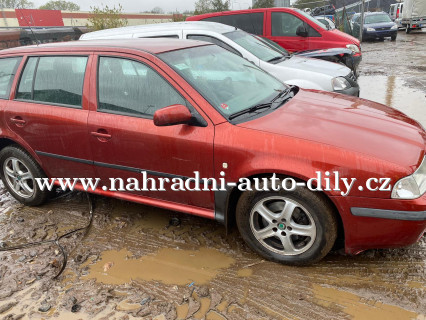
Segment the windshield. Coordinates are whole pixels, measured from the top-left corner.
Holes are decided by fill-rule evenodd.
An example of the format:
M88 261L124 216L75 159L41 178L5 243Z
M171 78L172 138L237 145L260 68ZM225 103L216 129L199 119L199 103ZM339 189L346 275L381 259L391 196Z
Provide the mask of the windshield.
M269 39L265 38L261 36L253 35L258 40L263 42L272 48L278 51L284 56L290 56L289 52L283 48L275 42Z
M281 57L284 55L279 52L263 42L257 39L253 36L245 32L240 30L235 30L237 31L233 31L223 34L227 37L232 40L245 49L260 59L267 62Z
M232 114L249 108L259 104L271 102L277 95L288 87L270 75L246 60L218 46L210 45L168 52L160 54L159 57L167 63L200 93L213 106L222 114L227 118Z
M327 30L327 27L323 24L317 20L309 14L301 10L297 9L294 10L298 12L298 13L302 15L319 26L323 29Z
M377 14L375 15L371 15L365 16L365 24L383 23L386 22L393 22L387 14L383 14L377 15Z

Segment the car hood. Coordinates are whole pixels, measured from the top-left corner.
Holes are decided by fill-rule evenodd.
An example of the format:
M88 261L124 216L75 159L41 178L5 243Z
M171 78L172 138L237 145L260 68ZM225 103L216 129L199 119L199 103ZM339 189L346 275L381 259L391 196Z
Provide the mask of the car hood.
M346 40L350 43L353 44L357 44L355 45L360 46L360 44L359 40L352 36L337 29L331 29L333 30L328 30L328 32L331 32L337 35Z
M317 57L335 56L341 54L352 55L352 50L344 48L328 48L330 49L311 50L301 51L294 53L294 55L308 57L314 58Z
M282 66L292 68L309 72L314 72L328 75L332 77L343 76L347 76L351 71L349 68L342 64L340 64L323 60L306 57L298 56L292 56L275 65Z
M413 172L424 154L426 138L426 133L420 124L395 109L367 100L335 93L312 90L301 90L288 102L276 110L264 116L238 125L250 129L312 141L323 144L331 145L346 151L351 151L367 155L408 168Z
M376 23L366 24L364 25L364 29L369 28L382 28L386 27L391 28L391 27L396 24L393 22L384 22L380 23Z

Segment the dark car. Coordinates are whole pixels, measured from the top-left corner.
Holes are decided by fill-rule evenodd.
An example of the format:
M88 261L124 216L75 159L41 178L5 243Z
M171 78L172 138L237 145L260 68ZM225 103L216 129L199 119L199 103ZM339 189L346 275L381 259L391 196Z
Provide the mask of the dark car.
M382 40L386 37L390 37L392 41L396 40L398 29L397 24L391 20L390 16L384 12L368 12L364 14L364 20L363 33L362 40L373 40L378 39ZM360 32L361 16L360 14L356 14L353 18L353 27L354 35L359 35Z
M311 13L313 16L318 15L334 15L335 13L335 9L334 5L330 5L332 4L320 7L318 7L314 8Z

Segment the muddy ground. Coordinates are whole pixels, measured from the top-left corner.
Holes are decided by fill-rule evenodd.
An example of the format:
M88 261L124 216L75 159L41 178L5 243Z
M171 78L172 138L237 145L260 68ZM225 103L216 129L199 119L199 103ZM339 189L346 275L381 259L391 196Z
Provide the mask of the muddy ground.
M213 221L132 203L95 196L96 207L92 225L86 236L78 233L60 241L68 255L68 262L64 273L56 280L51 280L60 269L63 257L58 247L53 243L15 251L0 253L0 319L130 319L142 317L149 319L360 319L426 319L426 239L408 248L391 250L371 250L356 256L347 256L339 252L331 252L322 262L310 267L289 267L265 261L250 251L236 232L226 236L224 227ZM400 32L396 42L387 41L363 44L363 61L360 67L361 96L396 107L426 125L426 29L421 33L406 34ZM74 193L37 208L31 208L20 205L0 186L0 246L10 246L27 242L54 239L70 230L85 225L89 218L89 208L86 194Z

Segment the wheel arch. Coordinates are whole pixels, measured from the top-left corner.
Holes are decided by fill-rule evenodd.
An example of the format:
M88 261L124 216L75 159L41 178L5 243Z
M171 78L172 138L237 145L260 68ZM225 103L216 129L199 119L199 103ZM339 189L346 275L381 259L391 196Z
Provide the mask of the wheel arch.
M4 149L6 147L12 145L16 145L24 150L31 155L38 165L42 168L42 163L40 159L34 151L27 145L25 143L16 141L16 140L9 137L0 136L0 151Z
M216 219L225 224L226 232L229 233L235 225L236 219L236 209L238 201L243 192L238 189L238 186L226 191L218 191L217 190L215 198L216 215L221 216ZM334 212L338 226L338 233L335 246L340 248L344 247L345 234L343 221L340 213L336 205L328 195L322 191L315 192L325 201ZM267 172L250 175L244 178L251 180L255 178L264 178L271 177L273 173L265 173ZM307 182L306 180L296 177L296 175L286 174L277 174L277 178L292 178L299 182ZM217 196L217 192L222 193L218 196Z

